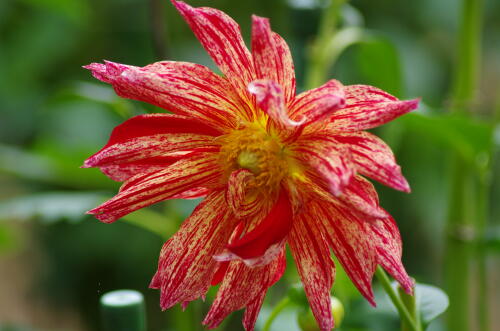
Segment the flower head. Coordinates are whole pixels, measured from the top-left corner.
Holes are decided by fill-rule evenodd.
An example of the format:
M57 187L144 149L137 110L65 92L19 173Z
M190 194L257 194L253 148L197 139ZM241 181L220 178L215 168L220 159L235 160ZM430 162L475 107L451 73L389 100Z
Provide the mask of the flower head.
M334 278L334 266L330 253L331 249L361 293L374 305L371 281L375 268L380 265L393 275L407 291L411 292L412 284L401 263L401 242L395 222L379 205L377 194L366 176L399 190L410 191L389 147L373 134L363 131L383 124L417 107L418 100L401 101L374 87L362 85L344 86L334 79L315 89L296 95L294 67L288 46L280 36L272 31L268 19L253 16L252 53L246 48L237 24L223 12L210 8L194 8L180 1L172 1L222 72L221 76L198 64L166 61L152 64L142 68L109 62L86 65L96 78L112 85L119 96L151 103L173 113L150 114L133 117L114 129L108 143L98 152L85 161L84 167L98 167L112 179L124 182L117 196L88 212L103 222L112 222L133 211L167 199L204 198L175 235L164 244L160 254L158 269L150 285L161 290L161 308L166 309L178 303L186 306L189 302L205 295L210 286L220 284L216 298L203 323L212 329L234 310L245 309L243 324L247 330L252 330L268 288L280 279L285 269L285 250L288 243L313 312L322 330L330 330L334 323L331 313L330 291Z

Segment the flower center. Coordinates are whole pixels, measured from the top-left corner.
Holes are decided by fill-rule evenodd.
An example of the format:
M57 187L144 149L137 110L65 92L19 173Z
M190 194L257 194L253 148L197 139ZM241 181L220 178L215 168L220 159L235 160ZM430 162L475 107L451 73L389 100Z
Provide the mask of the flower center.
M248 184L257 188L276 189L281 181L289 173L289 162L290 158L289 153L286 148L281 142L278 136L268 132L263 128L255 124L252 124L242 129L236 130L220 138L222 143L221 154L221 160L223 168L227 170L228 175L233 171L239 169L246 169L252 172L255 176L255 182Z

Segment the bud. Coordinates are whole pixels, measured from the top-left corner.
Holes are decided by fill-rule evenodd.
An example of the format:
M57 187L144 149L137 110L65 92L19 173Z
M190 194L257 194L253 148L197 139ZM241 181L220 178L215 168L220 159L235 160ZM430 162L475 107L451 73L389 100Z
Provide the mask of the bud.
M299 313L297 317L297 321L301 330L304 331L321 331L314 317L310 308L302 309ZM341 302L337 298L332 296L331 299L332 314L335 322L335 328L339 327L344 317L344 308Z

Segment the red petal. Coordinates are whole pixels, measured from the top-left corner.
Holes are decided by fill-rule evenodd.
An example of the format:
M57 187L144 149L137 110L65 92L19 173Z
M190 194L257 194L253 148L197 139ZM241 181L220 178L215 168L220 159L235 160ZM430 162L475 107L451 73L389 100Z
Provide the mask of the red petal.
M277 83L270 80L256 80L249 84L248 91L253 95L255 95L258 106L280 127L284 128L297 126L302 124L304 122L298 122L291 120L288 116L288 112L285 106L285 101L283 92L281 86Z
M292 224L292 211L290 202L287 194L282 188L277 201L267 216L251 231L245 234L242 238L238 239L227 245L228 250L240 258L246 260L257 258L263 255L272 246L280 243L285 239L289 232Z
M239 261L232 261L221 284L216 297L206 317L202 323L209 328L214 328L218 326L228 314L236 310L249 307L250 312L245 324L246 331L252 330L254 319L251 315L256 315L256 307L263 293L278 280L280 279L285 269L286 260L283 249L279 256L272 262L264 266L252 268Z
M419 99L401 101L389 94L375 87L363 85L351 85L345 87L346 103L345 107L333 114L329 119L330 123L329 126L332 130L351 131L355 131L364 130L376 127L386 123L418 107Z
M380 207L377 193L372 185L369 181L358 175L352 177L348 185L344 189L341 195L334 197L329 191L328 186L324 184L318 176L310 173L306 173L306 177L300 181L301 191L302 196L309 199L319 199L345 207L354 208L358 211L363 213L370 217L384 218L389 216L387 212Z
M258 315L261 309L267 291L262 291L254 300L247 304L244 315L243 320L243 325L246 331L253 331L257 320Z
M206 7L200 8L194 8L181 1L176 1L172 0L173 3L185 19L205 49L223 73L242 97L246 99L246 88L249 83L256 79L255 71L252 56L246 47L242 38L239 25L231 18L221 11L211 8Z
M117 94L123 97L147 102L177 114L186 116L200 121L213 128L212 131L221 132L228 128L236 127L238 112L244 110L244 106L228 81L224 78L217 75L207 68L201 65L183 62L172 62L166 61L152 64L142 68L110 62L103 64L94 63L84 68L90 69L95 77L108 83L112 84Z
M335 139L328 135L319 132L314 134L303 135L296 141L294 149L297 159L311 168L323 178L328 185L330 192L336 196L340 195L344 189L349 183L354 173L354 167L351 160L351 156L346 148L338 143Z
M212 153L193 153L188 157L172 164L163 170L133 177L124 183L121 188L119 194L98 207L88 212L103 222L110 223L131 212L163 200L170 199L183 192L188 191L201 186L213 184L220 177L220 170L217 156Z
M379 204L378 195L372 184L367 180L360 176L354 176L351 180L348 186L344 189L343 193L339 198L339 200L361 212L372 217L383 218L390 216L386 211L381 208Z
M334 134L335 139L349 149L351 153L358 172L395 189L410 193L410 188L408 183L401 173L401 168L396 162L395 158L390 148L379 138L367 132L348 132L350 133Z
M170 198L171 199L196 199L203 198L207 196L210 190L206 188L200 187L198 187L175 195Z
M402 245L399 231L395 222L392 217L381 219L377 219L372 225L373 232L375 237L378 262L386 270L398 281L408 294L413 294L414 283L407 273L401 261L402 253Z
M311 217L312 215L306 212L296 219L295 218L288 242L300 276L313 313L321 330L325 331L329 331L333 328L334 324L331 307L330 291L333 284L334 276L334 265L330 255L330 250L323 238L319 227L320 223L315 219Z
M304 125L321 120L329 116L334 112L343 107L345 102L344 89L342 84L335 80L331 80L321 86L315 89L304 92L298 95L294 100L289 107L290 117L297 121L305 121Z
M86 160L83 167L98 167L106 174L114 180L123 181L139 173L157 171L180 159L183 155L173 155L177 152L193 150L205 147L214 147L213 139L210 135L217 135L216 131L203 124L181 116L165 114L138 115L126 121L114 129L108 142L101 150Z
M226 207L224 201L224 194L221 190L212 193L196 208L191 216L185 220L177 233L165 243L160 254L158 269L149 287L161 289L161 309L167 309L178 303L186 303L205 295L210 285L210 281L217 269L217 263L212 256L219 253L229 238L236 222Z
M368 218L364 215L340 206L322 202L314 204L314 211L318 220L323 223L326 237L336 256L355 285L371 304L375 306L371 283L377 264L383 265L401 284L407 291L411 291L412 282L406 273L401 262L401 243L398 230L391 218L380 219Z
M332 204L322 203L314 204L316 219L324 224L326 238L338 259L351 279L363 296L373 305L375 304L371 283L377 264L376 250L374 248L368 222L363 221L347 209L341 208Z
M219 266L211 282L212 287L213 286L218 285L223 279L229 266L230 261L222 261L224 262L220 262ZM229 242L233 242L235 239L240 237L245 228L245 226L244 222L240 222L236 227L233 232L230 239L229 238Z
M271 31L269 19L260 17L254 15L252 18L252 53L258 78L271 80L283 87L284 100L286 104L292 100L295 96L295 75L293 62L290 51L285 41L278 35Z
M255 178L254 174L245 169L238 169L240 170L233 171L229 177L227 185L226 196L226 200L236 217L241 218L253 216L262 210L262 199L247 197L248 185L251 180Z

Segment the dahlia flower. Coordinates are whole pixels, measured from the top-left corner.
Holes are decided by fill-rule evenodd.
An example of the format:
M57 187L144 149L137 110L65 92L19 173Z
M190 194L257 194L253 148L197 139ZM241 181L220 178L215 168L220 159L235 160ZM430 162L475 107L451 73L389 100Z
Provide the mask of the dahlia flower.
M245 46L238 24L223 12L210 8L194 8L180 1L172 1L223 74L219 75L199 64L167 61L139 67L109 62L86 65L96 78L112 85L119 96L151 103L170 112L135 116L115 128L107 144L98 152L85 161L84 167L97 167L110 178L124 182L116 196L89 212L103 222L110 223L131 212L163 200L204 198L175 234L162 247L157 271L149 286L161 290L161 307L166 310L179 302L184 308L191 301L205 296L210 286L219 285L216 297L203 323L210 328L218 326L233 310L245 309L243 323L246 330L252 330L268 288L280 279L285 269L285 252L287 243L294 259L313 313L322 330L329 330L334 326L330 305L330 294L335 272L330 248L357 288L370 303L375 304L371 283L377 264L388 271L408 293L412 291L412 283L401 262L401 240L395 221L379 204L377 193L365 176L401 191L410 191L389 147L373 134L363 131L383 124L417 107L418 100L402 101L377 88L364 85L343 86L337 79L297 95L293 62L288 46L280 36L271 30L268 18L253 16L251 52Z

